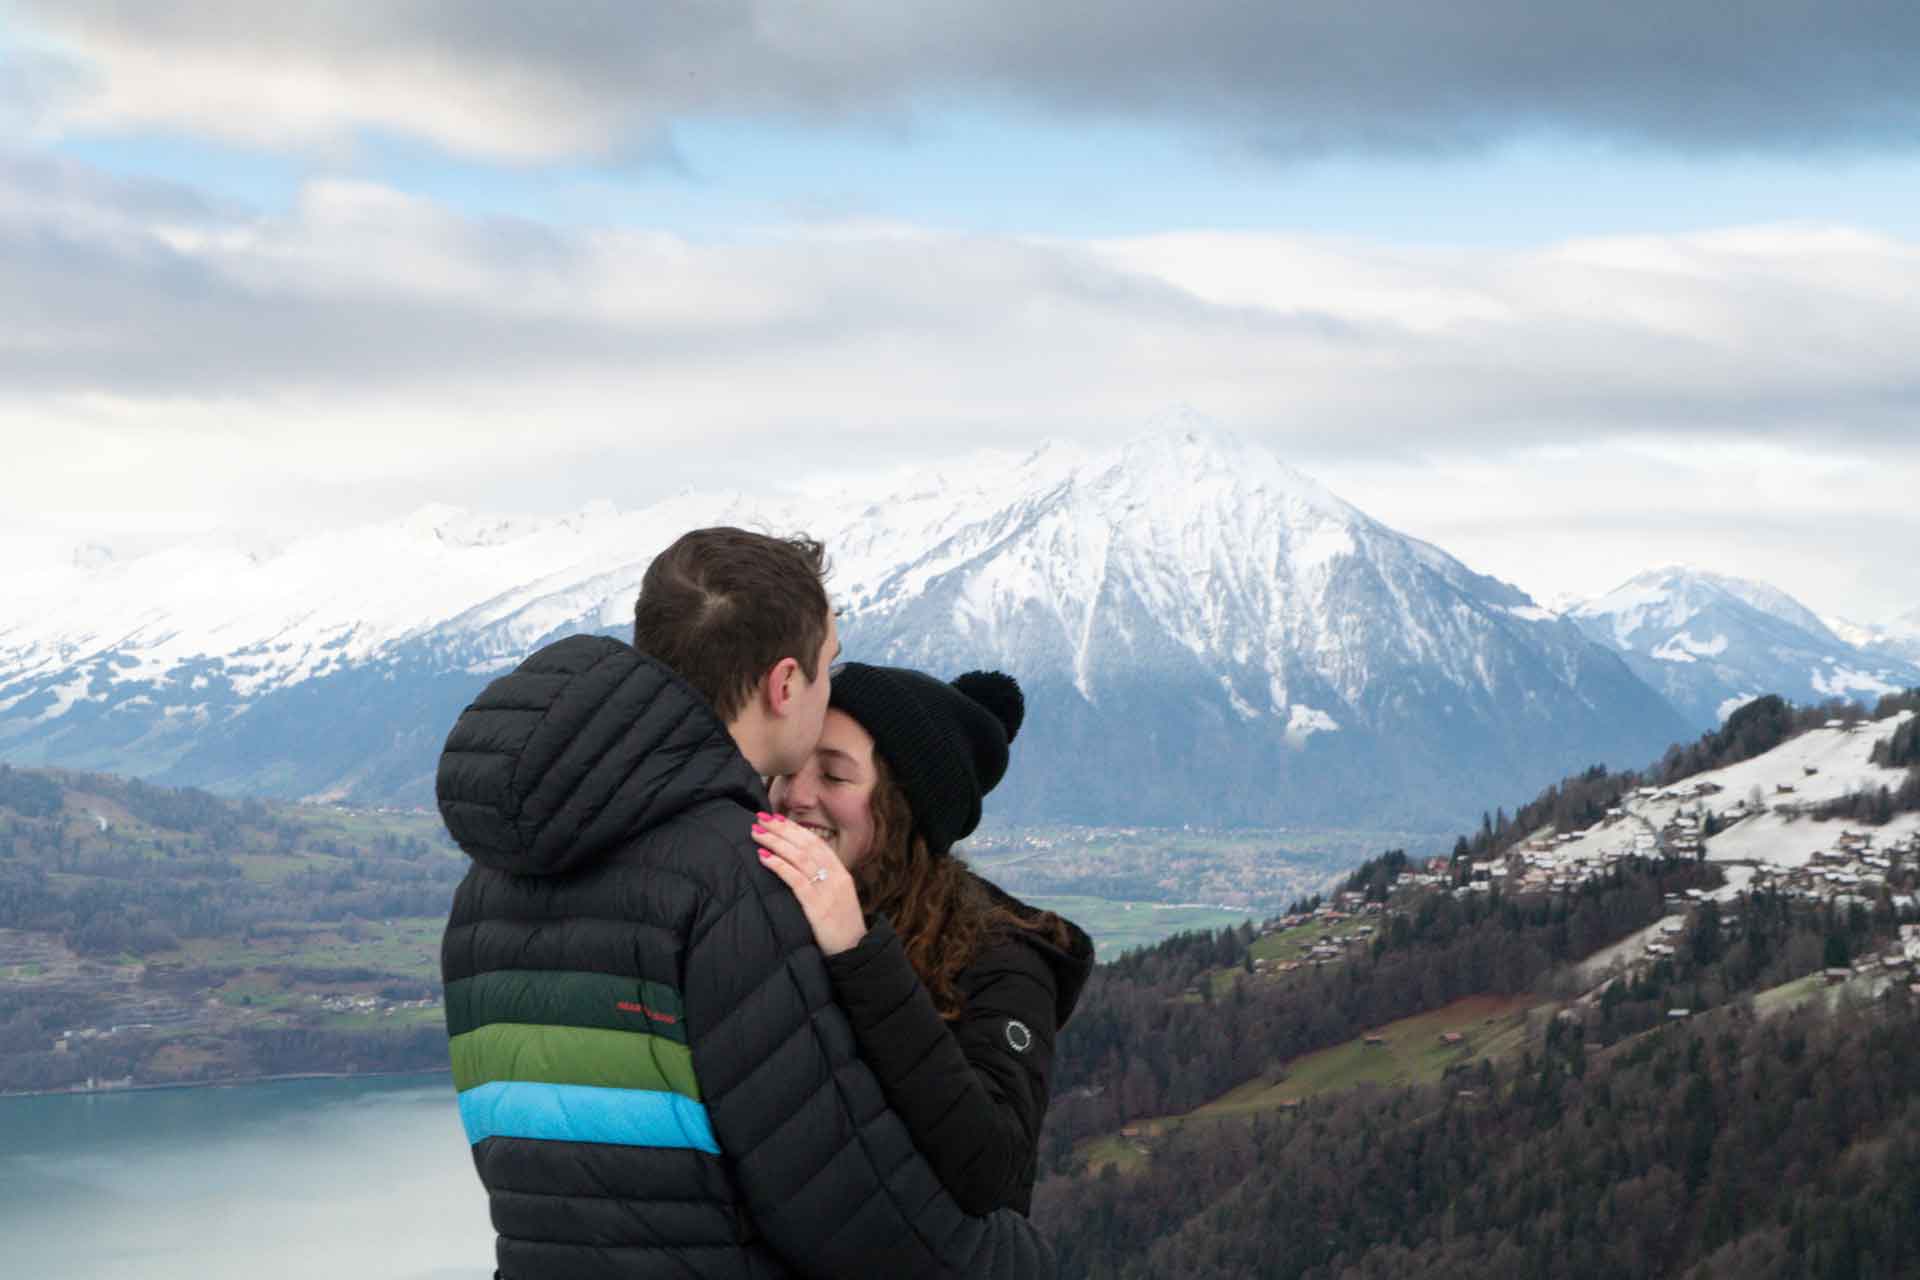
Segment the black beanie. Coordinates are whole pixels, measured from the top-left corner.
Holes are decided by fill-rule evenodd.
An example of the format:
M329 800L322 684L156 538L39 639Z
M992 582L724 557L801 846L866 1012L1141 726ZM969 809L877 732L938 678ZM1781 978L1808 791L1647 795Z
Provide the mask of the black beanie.
M876 750L906 794L916 829L934 854L942 855L979 825L983 797L1005 776L1009 747L1023 722L1024 700L1016 680L999 672L971 671L948 683L916 670L846 663L831 674L830 705L848 714L873 736Z

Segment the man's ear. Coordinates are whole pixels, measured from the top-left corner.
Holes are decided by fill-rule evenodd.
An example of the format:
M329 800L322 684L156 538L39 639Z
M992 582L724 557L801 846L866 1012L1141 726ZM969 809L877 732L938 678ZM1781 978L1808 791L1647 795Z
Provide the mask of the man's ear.
M763 693L769 713L775 717L783 717L788 711L798 688L801 674L799 665L796 659L790 657L782 659L772 667L764 678Z

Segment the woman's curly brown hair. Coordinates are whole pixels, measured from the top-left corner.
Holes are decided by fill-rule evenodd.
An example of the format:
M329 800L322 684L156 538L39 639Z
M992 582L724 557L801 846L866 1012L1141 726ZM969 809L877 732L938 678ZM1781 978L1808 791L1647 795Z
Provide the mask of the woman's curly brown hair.
M995 900L959 857L932 854L923 837L915 833L908 798L877 751L874 756L876 779L870 804L874 825L872 849L853 871L863 910L887 916L911 963L944 1020L958 1019L966 1004L956 980L986 945L1016 929L1035 932L1064 948L1070 944L1067 926L1055 913L1041 911L1022 915Z

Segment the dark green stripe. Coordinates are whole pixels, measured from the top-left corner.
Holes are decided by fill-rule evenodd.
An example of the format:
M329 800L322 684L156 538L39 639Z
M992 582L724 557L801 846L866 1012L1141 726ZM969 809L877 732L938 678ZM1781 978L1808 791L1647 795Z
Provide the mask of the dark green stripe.
M676 1093L698 1102L701 1098L688 1047L653 1036L639 1036L612 1030L496 1023L454 1037L451 1042L454 1083L459 1092L494 1081L591 1086Z
M457 1037L481 1027L498 1023L575 1027L646 1033L682 1045L687 1043L683 1005L679 993L668 984L586 972L551 970L499 970L448 983L445 992L449 1036Z

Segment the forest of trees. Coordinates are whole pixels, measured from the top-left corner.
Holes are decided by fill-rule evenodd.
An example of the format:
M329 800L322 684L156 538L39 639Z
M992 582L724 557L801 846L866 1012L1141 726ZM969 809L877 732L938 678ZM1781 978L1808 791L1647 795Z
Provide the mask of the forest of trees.
M1752 996L1892 946L1899 926L1889 894L1843 906L1770 892L1694 902L1670 955L1647 960L1592 992L1554 989L1567 964L1668 914L1672 895L1718 883L1718 868L1691 861L1626 865L1570 894L1517 901L1492 893L1395 892L1408 860L1395 850L1358 867L1344 889L1389 901L1376 935L1325 971L1240 979L1220 995L1208 976L1241 971L1258 932L1250 927L1182 935L1100 967L1061 1041L1035 1214L1058 1244L1068 1280L1269 1276L1319 1280L1379 1280L1485 1274L1598 1280L1602 1277L1874 1277L1913 1274L1920 1219L1920 1006L1900 980L1875 1001L1851 995L1763 1018ZM1470 994L1528 993L1568 1000L1515 1059L1463 1061L1438 1084L1399 1089L1360 1086L1286 1111L1190 1119L1161 1132L1143 1169L1086 1173L1074 1145L1138 1119L1182 1115L1249 1079L1280 1079L1283 1062Z
M1543 1050L1507 1064L1484 1063L1467 1081L1397 1090L1362 1088L1309 1104L1299 1112L1187 1125L1173 1132L1139 1173L1043 1181L1034 1212L1059 1249L1064 1280L1129 1280L1178 1275L1193 1280L1397 1280L1486 1275L1566 1280L1864 1278L1912 1275L1920 1237L1920 1012L1902 987L1883 1002L1759 1018L1743 1008L1662 1028L1609 1051L1576 1055L1577 1038L1551 1030Z
M0 928L55 932L75 951L88 956L149 955L177 948L181 939L240 936L271 923L443 915L466 864L445 841L378 831L354 841L323 833L288 807L272 808L256 800L226 800L192 789L171 790L123 778L23 771L0 767L0 827ZM143 835L71 821L62 799L74 789L123 809L159 832ZM289 855L297 853L326 855L311 866L273 877L248 876L242 863L248 855Z
M1609 877L1569 894L1524 904L1492 895L1425 894L1411 911L1382 915L1383 931L1337 966L1275 978L1239 980L1221 997L1204 978L1211 971L1239 967L1256 934L1251 927L1185 935L1123 956L1093 973L1055 1059L1055 1101L1048 1117L1043 1155L1047 1167L1066 1168L1074 1143L1143 1117L1185 1112L1302 1054L1349 1040L1369 1028L1444 1006L1469 995L1527 993L1554 969L1659 920L1666 894L1718 883L1716 867L1688 862L1623 864ZM1636 1010L1619 1010L1623 1024Z
M93 1079L173 1082L290 1073L407 1070L445 1066L444 1032L410 1017L364 1026L342 1025L292 996L348 990L391 1004L437 996L430 956L380 946L371 922L443 917L466 862L426 818L387 818L223 798L102 775L0 768L0 930L19 931L26 942L1 934L0 993L0 1092L56 1089ZM346 947L323 970L275 958L320 934ZM76 956L34 950L39 935L50 935ZM277 1011L253 1008L251 990L279 1001ZM372 937L363 965L351 946Z

